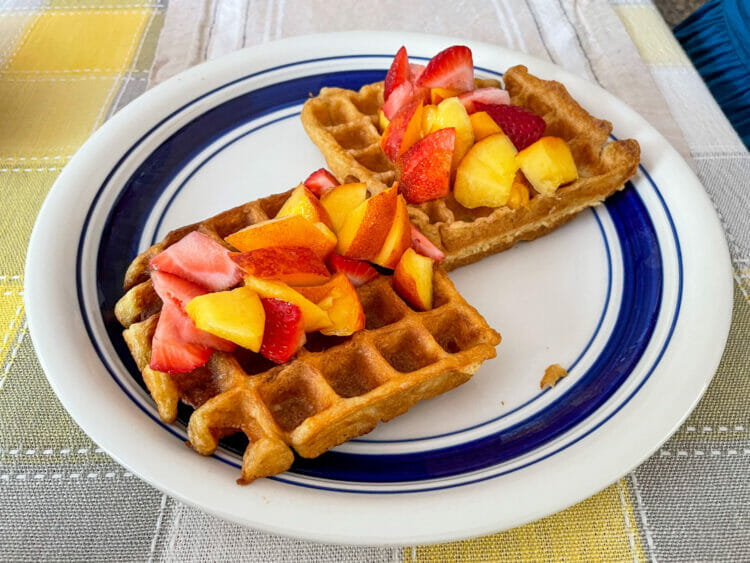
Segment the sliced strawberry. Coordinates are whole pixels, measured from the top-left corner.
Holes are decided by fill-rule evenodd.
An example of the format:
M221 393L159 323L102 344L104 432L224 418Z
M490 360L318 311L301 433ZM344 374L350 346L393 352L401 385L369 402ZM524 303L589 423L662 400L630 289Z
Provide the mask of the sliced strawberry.
M327 260L327 264L330 270L334 273L340 272L346 275L354 286L358 287L364 284L378 276L378 271L367 262L348 258L332 253Z
M410 81L415 84L416 84L426 67L425 65L411 63L409 66L410 70Z
M155 291L165 304L169 303L177 306L178 312L170 311L170 315L177 316L172 320L178 323L181 339L188 343L197 344L228 352L232 351L236 348L235 344L204 331L198 329L192 320L187 314L184 309L188 302L195 297L208 293L204 288L171 274L159 271L152 271L151 277Z
M431 59L415 84L420 87L437 88L446 88L464 91L472 90L474 86L474 75L473 60L471 51L467 46L456 45L443 50Z
M151 369L169 373L183 373L191 371L205 364L212 354L211 348L203 345L186 341L184 337L186 321L192 322L184 311L173 300L166 300L163 305L152 341L150 365Z
M450 127L438 130L428 135L408 149L397 161L397 168L399 172L399 188L408 203L420 203L446 196L450 188L451 165L456 135L455 128Z
M521 106L488 104L478 101L474 103L476 111L483 111L487 112L514 144L516 149L520 151L532 144L542 137L546 126L545 121L531 110Z
M386 117L390 120L406 105L414 99L416 91L412 83L408 82L403 82L394 89L388 99L381 108Z
M319 198L328 191L339 184L338 180L325 168L321 168L314 172L303 182L305 186Z
M231 259L227 249L206 235L195 230L150 260L150 269L173 274L187 280L198 284L212 291L217 291L227 289L237 285L242 278L242 271Z
M281 364L289 360L306 341L303 318L300 306L275 298L265 299L261 300L265 313L265 325L260 353L266 358L276 363Z
M401 84L410 81L410 66L406 49L403 45L398 51L395 56L385 79L384 86L384 98L387 102L391 93Z
M506 105L510 103L510 98L507 91L499 88L488 87L476 89L459 95L458 98L462 103L470 115L477 111L475 105L478 102L493 105Z
M418 254L431 258L436 262L440 262L445 258L445 254L416 227L412 223L411 228L411 248L415 250Z

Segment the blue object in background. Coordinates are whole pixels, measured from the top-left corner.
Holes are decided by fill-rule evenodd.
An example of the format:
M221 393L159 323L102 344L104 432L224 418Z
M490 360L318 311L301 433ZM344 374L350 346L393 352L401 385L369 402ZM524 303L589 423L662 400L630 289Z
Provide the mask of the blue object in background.
M674 28L674 34L681 44L729 120L742 139L746 147L750 148L750 0L711 0Z

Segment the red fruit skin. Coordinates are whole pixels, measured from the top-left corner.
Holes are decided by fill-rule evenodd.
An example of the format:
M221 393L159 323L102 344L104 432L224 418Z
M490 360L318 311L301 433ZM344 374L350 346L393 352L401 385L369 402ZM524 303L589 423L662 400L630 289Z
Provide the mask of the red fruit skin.
M184 316L193 323L174 301L168 300L163 304L152 342L151 357L149 367L155 370L168 373L186 373L204 365L212 354L211 348L198 344L185 341L183 335L185 323Z
M419 87L438 88L436 87L467 91L474 88L474 75L473 60L471 51L467 46L456 45L443 50L431 59L415 84Z
M381 140L381 147L391 161L396 161L403 137L406 132L408 124L421 102L419 101L412 101L401 109L394 117L391 121L388 128L394 132L385 137L385 134Z
M201 330L197 328L192 319L187 314L184 309L188 302L195 297L209 292L197 285L165 272L153 271L151 277L155 291L165 305L176 305L177 311L169 310L170 319L179 334L179 339L187 344L196 344L227 352L233 352L236 348L236 344Z
M476 103L482 103L490 105L506 105L510 103L510 98L508 92L499 88L489 87L476 89L459 95L458 100L462 103L469 114L477 112Z
M409 63L406 49L403 45L397 52L386 76L384 84L384 99L387 101L395 88L405 82L409 82L411 76Z
M431 242L413 223L411 226L411 248L415 250L418 254L431 258L436 262L442 261L445 257L444 252Z
M301 309L297 305L275 298L265 299L260 299L266 315L263 339L260 351L261 355L274 362L280 364L287 362L306 341Z
M424 71L426 67L426 65L415 64L413 63L409 65L410 67L410 81L416 85L417 82Z
M415 89L412 83L408 82L403 82L392 91L390 97L386 101L381 108L386 117L391 121L405 105L414 100L415 96Z
M522 106L487 104L475 102L476 111L486 111L509 138L519 152L536 141L543 136L546 126L545 121L531 110Z
M399 158L396 165L399 172L399 189L408 203L417 204L447 196L450 188L451 163L455 142L455 128L444 128L432 133L416 143Z
M348 258L332 253L327 260L327 264L330 270L334 273L340 272L346 275L354 286L358 287L373 279L379 275L378 271L367 262Z
M325 193L339 184L338 180L325 168L321 168L312 173L303 183L316 197L320 198Z
M238 284L242 278L243 272L229 257L229 250L211 238L197 231L193 231L151 259L149 265L152 270L161 271L175 275L212 291L225 290Z

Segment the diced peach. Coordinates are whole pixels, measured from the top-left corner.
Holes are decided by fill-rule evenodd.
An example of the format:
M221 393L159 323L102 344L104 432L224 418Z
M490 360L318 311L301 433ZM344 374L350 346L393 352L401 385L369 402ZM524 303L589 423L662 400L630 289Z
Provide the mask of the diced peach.
M347 336L365 327L365 315L356 290L345 274L336 272L328 282L320 286L306 287L301 287L297 290L311 301L316 302L320 308L327 312L332 324L331 326L321 329L321 333L326 335Z
M418 100L409 103L402 108L393 118L383 133L380 144L382 149L391 161L396 161L398 157L420 139L421 135L422 113L422 101Z
M425 136L438 130L448 128L455 128L456 134L451 168L455 171L461 160L474 143L474 134L470 118L464 107L456 97L445 98L439 105L431 118L430 129L423 132Z
M331 326L331 322L325 311L307 299L300 293L283 282L262 279L251 275L244 277L246 287L250 288L256 292L261 298L271 298L280 299L296 305L301 309L305 325L305 331L310 332Z
M243 253L232 253L231 258L246 273L260 278L277 280L293 285L311 285L323 283L330 278L330 273L321 259L310 249L306 247L267 247Z
M430 88L430 98L431 104L436 105L445 99L451 97L455 97L462 92L459 90L444 88Z
M406 202L403 196L399 195L397 199L397 206L394 220L383 245L378 254L371 262L387 268L395 268L405 250L409 248L411 244L411 224L408 213Z
M337 186L325 194L321 199L321 203L327 212L333 225L334 232L338 233L349 215L355 209L366 200L367 194L366 183L351 183Z
M561 185L571 182L578 178L576 166L568 144L562 139L558 137L543 137L524 149L516 155L515 159L525 176L537 192L546 195L554 194Z
M530 199L530 194L528 182L521 171L517 171L512 184L507 206L514 210L518 209L522 207L528 208L528 203Z
M413 249L409 248L405 251L395 269L393 281L394 287L401 297L416 309L424 311L432 309L433 300L433 273L434 263L432 259L416 253Z
M186 306L185 310L199 329L239 345L255 352L260 350L263 337L265 321L265 315L263 307L257 294L251 287L240 287L234 290L209 293L193 298Z
M511 188L518 166L515 159L516 150L513 144L505 134L496 134L485 138L474 145L465 156L457 169L454 187L454 196L459 203L468 208L474 208L482 206L497 207L505 205L510 197Z
M300 215L314 223L321 222L333 230L333 226L327 212L318 199L304 184L300 184L295 188L290 196L278 212L276 218L293 215Z
M493 134L504 133L500 127L487 112L482 111L480 112L475 112L469 116L474 133L476 143L477 142Z
M437 130L435 126L437 117L437 105L428 104L424 106L422 112L421 135L423 137L427 135L432 131Z
M336 235L322 223L313 223L299 215L289 215L254 224L225 237L227 242L242 252L247 252L261 248L284 246L305 246L314 251L323 260L336 247Z
M393 221L396 212L397 192L397 184L392 187L371 197L354 209L347 218L339 233L337 252L343 256L361 260L370 260L378 254L385 241Z

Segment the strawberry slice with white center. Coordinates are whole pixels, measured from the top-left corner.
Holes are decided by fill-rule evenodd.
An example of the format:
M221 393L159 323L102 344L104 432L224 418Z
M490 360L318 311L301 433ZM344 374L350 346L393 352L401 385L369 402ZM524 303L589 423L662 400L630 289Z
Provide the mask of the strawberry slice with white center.
M413 223L411 226L411 248L415 250L418 254L431 258L436 262L442 261L445 257L444 252L428 239Z
M312 173L303 183L309 190L319 198L328 191L340 184L330 171L324 168L321 168Z
M475 105L476 111L486 111L509 138L519 152L537 141L543 136L546 126L544 119L529 109L521 106L487 104L477 101Z
M172 245L156 256L152 258L149 265L152 270L166 272L197 284L211 291L218 291L227 289L236 285L241 281L243 274L242 270L232 261L226 248L206 235L193 231L176 243Z
M474 75L473 60L471 51L467 46L456 45L443 50L432 58L416 82L417 87L442 88L464 91L472 90L474 86Z
M381 108L386 117L390 120L397 114L399 110L413 100L416 92L414 86L411 82L403 82L392 91L388 99Z
M274 362L280 364L287 362L306 341L302 313L299 306L276 298L263 298L261 302L265 312L265 323L262 344L260 350L261 355Z
M333 253L328 257L327 264L330 270L334 273L340 272L346 275L354 286L358 287L373 279L379 275L378 271L367 262L353 259L346 258L340 255Z
M169 373L186 373L204 365L213 353L210 347L187 341L184 337L188 323L196 330L191 320L175 301L165 300L162 308L152 342L150 368L159 371ZM187 332L191 331L187 327Z
M155 290L165 305L170 304L176 305L178 311L169 311L170 315L175 317L174 321L179 328L180 340L192 344L196 344L227 352L231 352L236 348L235 344L197 328L193 321L184 310L188 302L198 296L208 293L204 288L171 274L154 270L151 274L152 282Z
M489 87L472 90L459 95L458 100L462 103L469 114L475 113L477 111L475 103L478 102L486 104L499 105L506 105L510 103L510 97L507 91L499 88Z
M410 63L409 67L410 69L410 81L415 84L419 79L426 67L425 65Z
M403 45L398 51L395 56L384 81L384 99L387 101L394 90L402 84L410 81L411 75L407 52Z
M408 203L422 203L446 196L450 189L451 163L455 145L456 131L455 127L449 127L438 130L428 135L413 145L398 159L396 165L400 175L399 189Z

